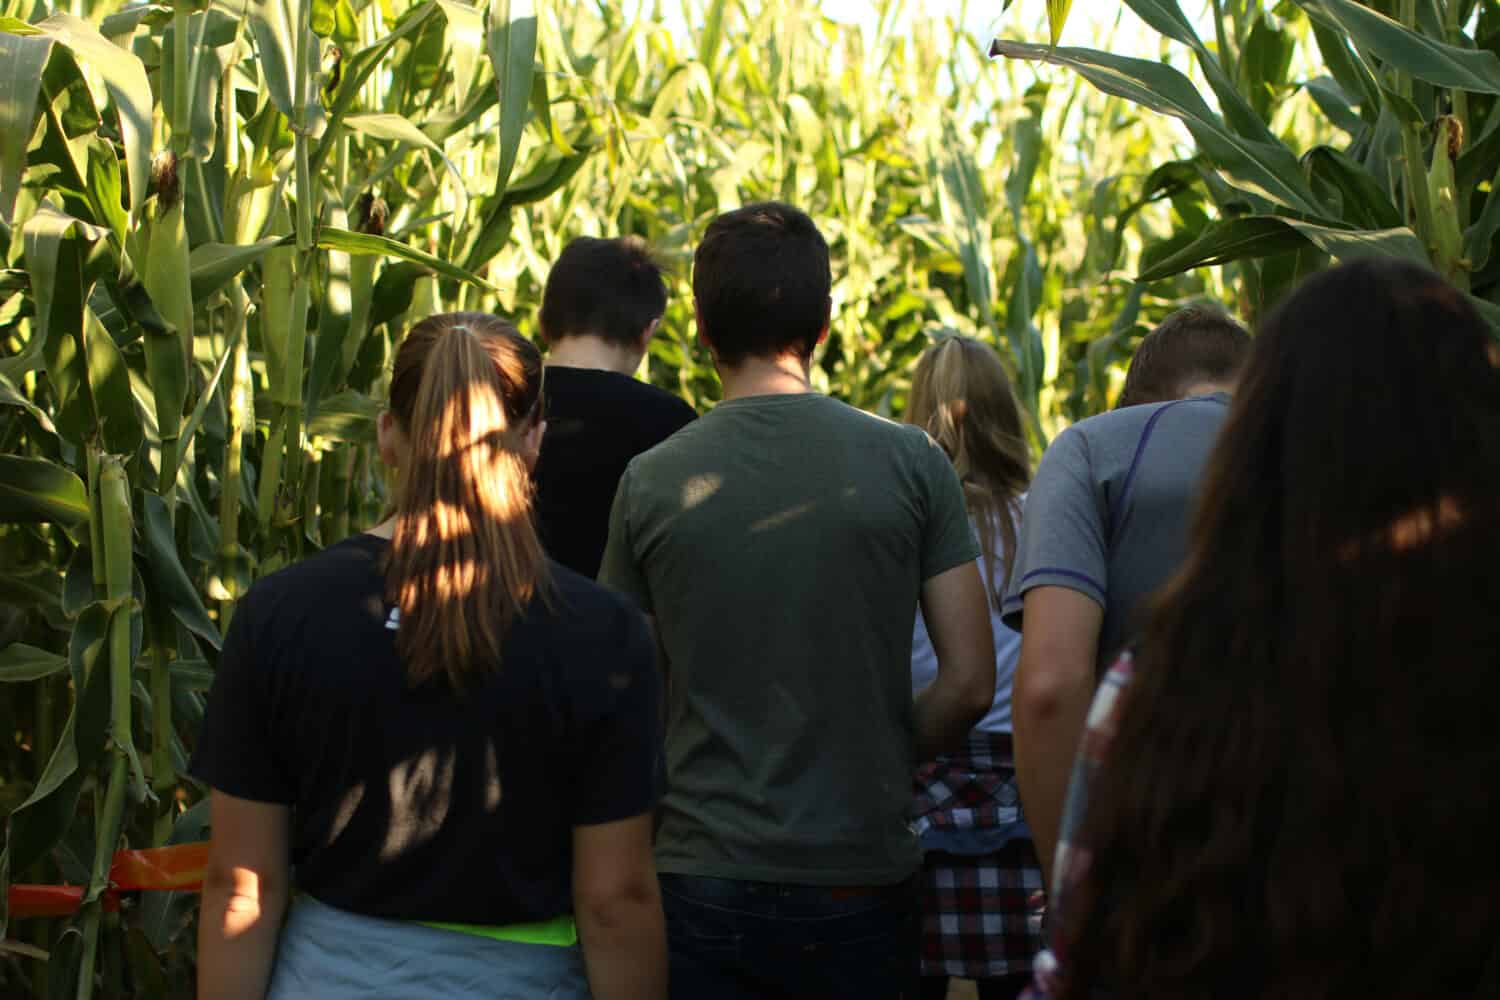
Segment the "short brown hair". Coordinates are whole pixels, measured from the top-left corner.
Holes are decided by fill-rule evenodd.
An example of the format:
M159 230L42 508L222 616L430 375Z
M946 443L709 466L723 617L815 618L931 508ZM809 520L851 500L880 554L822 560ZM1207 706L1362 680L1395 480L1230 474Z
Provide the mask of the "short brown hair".
M648 326L663 315L667 301L667 291L661 269L644 240L634 235L615 239L580 237L570 242L555 261L548 276L539 317L543 336L550 345L569 336L592 335L627 348L638 344Z
M1174 312L1144 338L1134 355L1116 408L1178 399L1196 382L1230 382L1237 376L1249 354L1252 339L1246 329L1224 312L1214 307L1195 305Z
M722 363L735 366L751 357L774 357L790 351L809 358L827 321L831 280L828 244L806 213L784 203L762 202L723 214L711 221L695 254L693 276L695 300L707 340Z

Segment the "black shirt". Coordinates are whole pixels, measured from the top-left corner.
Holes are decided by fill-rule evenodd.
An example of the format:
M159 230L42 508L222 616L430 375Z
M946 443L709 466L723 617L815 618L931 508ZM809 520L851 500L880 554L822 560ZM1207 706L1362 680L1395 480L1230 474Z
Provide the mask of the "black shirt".
M542 540L552 558L590 578L597 576L608 532L609 513L621 477L630 459L660 443L697 416L691 407L677 397L625 375L606 370L548 366L545 378L547 426L535 472L537 517Z
M225 641L191 773L205 784L240 798L292 805L291 851L298 887L328 905L380 917L499 925L544 920L571 911L571 836L574 825L596 824L648 813L658 795L657 679L652 641L643 619L628 601L555 564L553 611L537 600L506 637L502 665L457 697L443 681L410 688L394 645L396 618L382 596L385 541L364 533L262 580L241 600Z

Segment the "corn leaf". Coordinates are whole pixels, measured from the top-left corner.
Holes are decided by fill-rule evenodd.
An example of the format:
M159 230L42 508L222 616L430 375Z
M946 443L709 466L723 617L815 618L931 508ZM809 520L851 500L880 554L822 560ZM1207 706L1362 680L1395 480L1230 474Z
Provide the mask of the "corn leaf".
M0 682L10 683L27 682L41 679L66 670L69 662L66 657L32 646L17 642L0 649Z
M107 231L42 205L23 226L23 244L37 310L35 337L41 341L49 379L59 399L56 421L60 433L78 443L97 433L102 433L106 447L118 454L132 454L141 441L142 427L130 387L128 374L116 345L85 307L91 282L85 273L83 244L105 240Z
M37 428L49 435L56 436L56 428L47 412L18 391L9 377L4 372L0 372L0 406L10 406L22 409L36 422Z
M295 121L295 33L297 21L296 0L247 0L249 26L255 42L256 66L273 101L288 121Z
M193 248L190 255L190 274L192 299L195 304L201 304L212 294L222 288L272 248L292 245L295 238L270 236L250 245L236 245L209 243Z
M216 139L220 85L227 60L219 48L234 43L238 21L217 8L193 13L186 19L188 26L187 34L192 54L188 64L188 81L178 81L173 60L164 58L160 67L161 103L166 108L174 107L179 86L188 86L186 136L173 135L173 149L207 160L212 156ZM176 22L164 28L162 39L163 50L169 52L175 43Z
M412 145L430 150L440 157L453 183L452 188L459 205L456 215L460 221L467 217L468 195L462 174L440 146L415 125L402 116L393 114L363 114L347 116L343 124L352 131L375 138Z
M0 522L52 522L69 525L86 521L90 513L86 491L79 477L66 468L44 460L12 455L0 455Z
M1500 232L1500 193L1493 186L1486 199L1483 211L1478 219L1465 235L1465 246L1470 268L1474 271L1479 271L1487 265L1492 257L1494 244Z
M27 147L34 131L37 100L43 74L53 43L49 36L0 34L0 219L11 224L16 199L27 163Z
M382 407L379 401L360 393L350 390L329 397L320 403L316 416L308 423L308 437L323 437L331 440L354 443L373 443L375 439L376 420Z
M1309 13L1329 23L1347 35L1357 47L1376 56L1381 62L1438 86L1483 93L1500 94L1500 56L1489 50L1461 48L1423 35L1368 7L1350 0L1296 0Z
M136 211L145 200L149 173L152 126L152 94L144 66L135 55L111 43L88 22L65 12L56 12L36 26L99 72L117 109L120 133L124 146L128 180L130 212Z
M495 292L494 288L487 282L466 270L415 248L386 237L325 227L318 231L317 244L320 248L341 251L353 254L373 254L397 258L419 264L442 276L464 282L486 291Z
M1314 101L1329 121L1352 136L1357 136L1364 130L1366 123L1355 108L1349 95L1331 76L1321 76L1304 82L1301 86Z
M178 622L213 648L218 649L221 643L219 631L207 614L201 599L178 556L172 525L165 501L155 493L145 492L143 496L142 522L144 546L143 577L147 587L148 601L154 598L158 607L164 607Z
M111 612L104 604L94 604L80 616L69 639L69 662L74 668L74 681L83 693L74 706L56 746L29 797L12 812L8 820L4 863L0 865L7 879L9 871L28 868L65 834L73 819L86 774L98 760L104 748L108 727L110 691L108 669L95 669L103 651Z
M727 4L726 0L708 0L704 20L704 25L698 39L698 60L712 77L715 63L720 51ZM1049 6L1056 0L1049 0Z
M487 47L497 83L500 105L498 165L496 171L495 194L504 194L515 165L527 117L537 43L537 20L530 0L492 0L488 14Z
M1176 0L1125 0L1132 10L1158 32L1191 48L1222 110L1225 122L1233 131L1255 141L1270 144L1279 143L1261 115L1255 110L1223 68L1221 61L1223 54L1216 56L1203 42ZM1257 26L1263 25L1265 20L1257 20Z
M990 53L1016 59L1044 62L1073 69L1101 91L1180 119L1209 158L1240 188L1314 217L1324 217L1325 211L1309 188L1291 151L1284 144L1255 141L1228 130L1182 73L1165 64L1082 48L1055 48L996 39Z
M1060 40L1072 5L1072 0L1047 0L1047 11L1050 41L1051 45L1056 46Z
M429 1L409 10L397 27L379 40L356 53L347 60L331 103L326 130L312 156L311 168L315 173L331 152L344 119L357 102L362 88L394 45L421 29L439 9L436 3Z
M454 84L453 95L457 102L464 102L471 89L486 45L483 11L459 0L436 0L447 22L447 42Z
M1410 229L1403 227L1375 230L1338 229L1290 218L1270 216L1248 216L1216 223L1189 245L1153 264L1138 276L1139 281L1153 281L1196 267L1221 264L1249 258L1259 258L1296 250L1308 243L1338 259L1378 256L1394 257L1426 263L1428 257Z
M1346 36L1340 31L1314 18L1311 25L1318 52L1332 77L1360 108L1361 116L1368 122L1374 122L1381 106L1381 93L1379 85L1369 69L1350 47Z
M1401 213L1388 190L1355 159L1331 147L1318 146L1303 156L1308 176L1325 203L1337 206L1337 213L1342 222L1360 229L1391 229L1402 225Z

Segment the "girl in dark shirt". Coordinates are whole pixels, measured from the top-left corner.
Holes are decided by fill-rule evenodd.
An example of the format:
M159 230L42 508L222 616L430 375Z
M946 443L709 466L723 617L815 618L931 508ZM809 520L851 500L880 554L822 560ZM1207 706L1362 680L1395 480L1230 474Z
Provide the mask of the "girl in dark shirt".
M400 477L395 515L377 527L260 581L240 603L225 642L192 772L210 787L213 830L199 938L200 997L412 996L658 998L666 996L664 931L650 850L650 813L658 792L657 682L653 644L641 615L623 600L544 558L533 526L528 475L543 432L540 355L509 324L486 314L434 315L412 328L396 356L388 410L378 424L381 457ZM295 866L299 896L282 928Z

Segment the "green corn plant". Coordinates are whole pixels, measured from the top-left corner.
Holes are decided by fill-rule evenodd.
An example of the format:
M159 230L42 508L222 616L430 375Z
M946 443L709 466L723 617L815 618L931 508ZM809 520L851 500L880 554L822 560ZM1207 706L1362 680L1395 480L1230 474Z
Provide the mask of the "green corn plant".
M1116 55L1104 50L994 41L992 55L1068 68L1103 92L1180 121L1192 136L1201 170L1196 181L1214 202L1216 213L1170 235L1139 277L1148 282L1206 265L1225 265L1251 318L1322 261L1374 254L1406 258L1432 267L1464 291L1500 332L1500 272L1493 253L1500 215L1493 179L1500 179L1500 17L1495 5L1467 0L1412 1L1300 0L1294 4L1213 3L1215 46L1206 45L1175 0L1126 0L1128 8L1168 40L1185 47L1220 109L1213 110L1189 77L1171 65ZM1279 126L1278 105L1298 96L1303 114L1322 116L1316 127L1299 135ZM1299 80L1289 74L1299 64L1326 67L1326 74Z
M160 155L152 166L157 206L157 217L142 227L138 254L143 266L142 284L169 328L161 332L148 331L144 338L146 359L154 397L158 434L161 441L159 493L170 494L179 462L183 413L188 393L188 371L193 352L194 319L190 283L189 248L175 153L167 152Z

